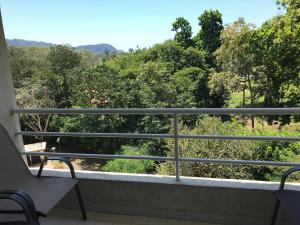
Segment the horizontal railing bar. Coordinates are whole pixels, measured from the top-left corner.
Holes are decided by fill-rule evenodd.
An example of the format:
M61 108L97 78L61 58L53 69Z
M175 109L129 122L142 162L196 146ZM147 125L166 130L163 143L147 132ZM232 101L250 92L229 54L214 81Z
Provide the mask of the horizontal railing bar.
M106 137L125 138L171 138L174 136L171 134L147 134L127 133L96 133L76 132L37 132L25 131L15 132L16 135L31 136L48 136L75 137Z
M179 138L190 139L201 139L220 140L255 140L276 141L300 141L300 137L294 137L276 136L238 136L220 135L178 135Z
M220 115L231 114L240 114L263 115L289 115L291 114L296 115L300 115L300 108L126 108L128 109L122 108L68 108L41 108L37 109L33 108L16 108L11 110L14 113L25 113L50 114L155 114L174 115L174 113L181 114L216 114Z
M22 155L39 156L57 156L71 158L81 158L100 159L132 159L145 160L164 161L173 161L174 159L175 158L169 157L149 156L128 155L119 155L99 154L92 154L72 153L64 153L44 152L21 152Z
M46 136L77 137L104 137L127 138L174 138L174 134L149 134L127 133L97 133L75 132L41 132L25 131L15 132L16 135L33 136ZM218 135L184 135L182 134L177 136L178 138L183 139L199 139L222 140L255 140L276 141L300 141L300 137L295 137L273 136L240 136Z
M71 158L79 158L102 159L134 159L143 160L166 161L174 161L174 157L165 157L147 156L125 155L118 155L96 154L92 154L70 153L64 153L44 152L22 152L21 155L40 156L57 156ZM196 162L203 163L218 164L241 165L247 165L270 166L300 166L300 163L294 162L288 162L266 161L244 160L237 160L217 159L197 158L193 158L179 157L178 160L182 162Z
M179 159L180 161L189 162L209 163L214 164L222 164L241 165L249 165L268 166L300 166L300 162L285 162L271 161L267 161L249 160L234 160L220 159L216 159L198 158L190 158L180 157Z

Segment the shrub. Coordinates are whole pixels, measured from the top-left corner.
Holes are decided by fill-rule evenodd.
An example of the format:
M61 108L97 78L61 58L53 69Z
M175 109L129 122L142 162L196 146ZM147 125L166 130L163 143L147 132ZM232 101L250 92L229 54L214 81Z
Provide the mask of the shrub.
M141 160L121 159L116 159L109 161L102 169L107 172L112 172L133 173L148 173L154 170L155 166L155 165L154 161L150 160ZM129 146L123 146L122 145L120 154L123 155L145 155L145 149L139 149L135 147Z
M219 140L190 140L184 139L179 142L181 157L194 158L223 159L244 160L257 160L284 161L295 160L299 150L299 143L293 143L269 141ZM220 178L252 179L269 180L273 180L278 178L279 174L282 174L282 169L273 167L259 166L225 165L191 162L180 162L180 173L184 176L190 176ZM278 132L265 129L262 126L255 129L251 129L244 126L234 120L230 122L222 122L220 118L207 116L197 121L195 128L189 128L183 125L179 126L182 134L195 134L247 136L253 135L260 136L278 136ZM165 162L157 166L157 170L159 174L174 175L175 173L174 162ZM174 156L174 141L170 139L167 143L168 149L168 156ZM290 132L282 130L282 136L295 136L297 133Z

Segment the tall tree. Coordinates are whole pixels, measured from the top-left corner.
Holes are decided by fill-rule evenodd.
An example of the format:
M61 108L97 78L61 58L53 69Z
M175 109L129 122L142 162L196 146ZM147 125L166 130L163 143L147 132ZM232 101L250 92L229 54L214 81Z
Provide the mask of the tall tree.
M48 48L33 46L28 47L20 46L8 46L9 58L14 85L15 88L21 88L24 84L24 83L29 81L34 76L46 67L47 64L46 57L49 52Z
M263 24L255 33L256 37L256 44L259 51L258 55L260 59L259 64L261 73L264 77L260 85L263 93L265 106L275 106L279 107L286 106L294 106L299 104L299 97L300 51L300 0L283 0L277 2L287 11L283 15L277 16Z
M232 24L231 24L226 27L222 33L221 37L221 41L222 45L216 52L216 58L218 63L223 71L229 74L233 74L240 78L243 92L243 107L245 107L245 93L248 89L250 96L250 106L254 106L255 96L253 85L255 78L254 68L256 64L256 59L252 44L251 44L253 32L252 31L253 25L246 23L243 18L240 18ZM252 117L252 127L254 127L254 120ZM231 80L230 76L227 77Z
M222 14L217 10L205 10L202 15L198 18L201 29L195 38L196 43L201 49L201 47L205 49L208 53L212 55L221 44L220 36L223 29L223 27Z
M174 39L179 43L180 43L182 47L186 48L193 45L192 34L192 28L189 22L189 21L182 17L178 17L174 23L172 25L172 31L176 31Z
M54 108L56 103L51 99L50 92L47 86L43 85L43 81L38 78L40 77L35 77L34 79L25 81L24 86L16 90L16 99L19 107L38 108ZM25 114L21 116L22 123L34 131L41 132L45 132L48 130L51 114ZM43 140L43 137L37 137L37 139Z
M80 65L80 56L74 49L67 46L58 45L51 48L48 57L50 64L50 73L54 73L53 74L49 80L49 85L55 90L54 95L57 106L62 107L71 107L70 92L70 80L72 76L72 70Z

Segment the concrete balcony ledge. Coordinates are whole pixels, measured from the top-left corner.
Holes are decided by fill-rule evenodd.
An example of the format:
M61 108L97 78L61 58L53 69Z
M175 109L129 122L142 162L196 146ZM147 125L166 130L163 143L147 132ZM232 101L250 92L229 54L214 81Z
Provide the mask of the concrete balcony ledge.
M88 211L117 214L125 214L133 216L157 217L159 218L196 221L228 225L269 225L275 202L273 194L273 190L277 190L279 186L279 182L271 182L240 180L182 177L180 181L176 181L174 177L168 176L128 174L96 172L90 171L76 171L78 177L81 181L80 186L85 204ZM75 193L70 193L57 207L68 209L78 209ZM68 170L63 170L45 169L43 176L71 177ZM278 222L276 225L283 224L287 225L290 224L288 217L284 209L280 209ZM300 184L287 184L286 188L300 191ZM31 173L36 174L38 170L37 168L31 168Z
M80 179L100 180L113 181L136 182L147 183L151 183L175 185L183 185L209 187L232 188L244 189L259 190L267 190L271 191L278 190L279 186L279 182L261 181L249 180L227 179L209 178L193 177L189 177L181 176L180 181L176 181L174 176L157 175L139 174L120 173L106 172L101 172L82 170L76 170L76 176ZM61 169L48 169L44 168L43 175L47 176L62 177L71 177L69 170ZM300 183L286 183L285 188L293 190L300 191ZM36 175L38 171L38 168L30 168L33 175Z

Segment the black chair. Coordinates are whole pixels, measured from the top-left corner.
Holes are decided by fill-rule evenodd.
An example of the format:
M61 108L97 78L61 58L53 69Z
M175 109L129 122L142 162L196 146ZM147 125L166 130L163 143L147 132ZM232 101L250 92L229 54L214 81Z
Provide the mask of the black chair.
M285 182L288 176L294 172L300 171L300 167L298 166L299 167L294 167L286 171L282 176L280 185L279 190L274 192L275 195L277 199L272 218L271 225L275 225L278 212L280 204L285 208L292 221L294 225L300 225L300 193L299 191L289 190L284 190L284 188Z
M77 180L72 164L66 158L52 158L50 157L42 161L37 177L33 176L21 156L4 127L0 123L0 201L0 214L25 214L27 220L27 224L38 224L38 216L47 216L48 214L57 204L65 196L73 189L75 189L77 196L83 219L87 220L86 212L83 203L79 188L79 180ZM49 160L58 160L67 164L71 172L72 178L61 178L41 177L44 165ZM14 202L18 204L22 209L18 206L16 210L16 204L10 204ZM8 222L2 224L13 224Z
M26 221L15 221L17 220L5 222L0 222L1 225L39 225L38 215L37 215L35 207L33 202L29 195L23 192L17 191L11 191L7 190L5 191L0 191L0 200L9 200L16 203L21 208L18 210L14 210L10 211L8 210L4 213L13 214L24 214L26 218Z

